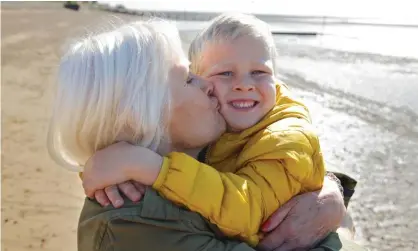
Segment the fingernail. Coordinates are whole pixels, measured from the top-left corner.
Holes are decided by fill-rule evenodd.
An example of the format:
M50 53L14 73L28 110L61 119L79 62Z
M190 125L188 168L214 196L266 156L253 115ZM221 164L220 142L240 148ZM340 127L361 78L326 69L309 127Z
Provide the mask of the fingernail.
M116 200L115 203L117 207L118 207L123 205L123 201L121 200Z
M139 196L137 195L133 195L132 197L132 201L135 202L139 200Z
M138 199L137 198L134 202L133 200L134 203L139 203L141 199L141 196L139 196Z
M271 220L269 219L264 223L263 224L261 228L263 232L264 230L265 232L268 231L271 223Z

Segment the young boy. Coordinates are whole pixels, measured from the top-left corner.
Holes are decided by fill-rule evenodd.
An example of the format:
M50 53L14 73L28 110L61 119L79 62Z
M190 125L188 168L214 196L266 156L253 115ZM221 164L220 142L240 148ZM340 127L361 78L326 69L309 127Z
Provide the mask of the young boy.
M286 87L275 78L275 61L277 57L275 43L267 24L252 16L241 14L223 14L214 19L209 26L200 33L192 43L189 53L192 72L205 77L214 83L214 93L220 101L220 111L228 125L228 131L219 140L204 151L206 165L183 153L173 152L165 157L160 173L153 186L164 197L197 212L214 224L227 236L239 238L254 246L259 242L259 228L274 211L293 197L301 193L318 190L322 187L325 172L324 163L318 139L311 125L309 113L305 106L291 97Z

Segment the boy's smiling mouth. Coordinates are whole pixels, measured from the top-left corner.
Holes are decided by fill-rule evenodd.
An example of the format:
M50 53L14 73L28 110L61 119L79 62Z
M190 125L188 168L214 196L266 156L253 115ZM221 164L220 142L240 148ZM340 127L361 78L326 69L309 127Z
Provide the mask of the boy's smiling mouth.
M248 110L253 108L257 106L259 102L254 100L242 99L241 100L237 100L229 101L228 104L234 108L236 109L243 110Z

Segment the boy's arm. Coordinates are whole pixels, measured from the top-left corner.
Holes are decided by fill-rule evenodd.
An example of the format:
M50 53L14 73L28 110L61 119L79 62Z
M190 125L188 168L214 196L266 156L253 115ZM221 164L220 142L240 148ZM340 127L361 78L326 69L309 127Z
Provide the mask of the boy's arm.
M310 190L315 190L321 188L324 175L323 165L319 166L314 166L312 158L312 151L309 139L302 133L294 131L292 135L293 142L283 143L277 147L269 157L276 157L269 159L260 159L249 162L236 173L222 173L207 165L203 164L183 153L171 153L164 161L163 167L153 187L171 201L179 203L200 214L218 226L228 237L239 236L251 244L257 244L258 240L257 234L262 223L278 208L294 196L301 192L302 186L309 183ZM261 144L253 147L263 147Z
M165 159L164 164L159 176L153 186L158 191L165 197L173 202L181 204L193 211L197 212L214 224L226 235L230 237L238 236L249 243L254 245L258 243L257 234L261 225L274 210L291 198L293 193L300 191L300 186L291 178L293 186L283 186L284 184L289 182L280 163L274 160L251 163L236 173L222 173L211 167L194 159L186 154L173 152ZM280 184L285 188L280 192L284 201L279 201L274 192L274 187ZM274 183L259 173L260 172L267 174L267 170L270 178L274 178Z

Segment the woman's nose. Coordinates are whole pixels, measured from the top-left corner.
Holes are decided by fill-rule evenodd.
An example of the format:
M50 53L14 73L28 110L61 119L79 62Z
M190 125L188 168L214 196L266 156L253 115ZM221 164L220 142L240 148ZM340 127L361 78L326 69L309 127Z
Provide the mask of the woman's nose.
M212 96L214 89L213 83L210 81L203 78L199 77L200 87L204 93L208 96Z

